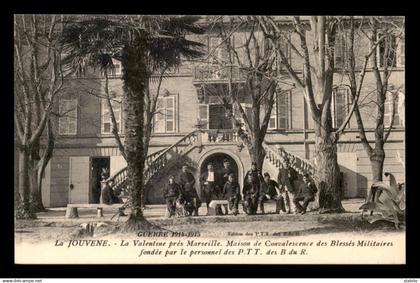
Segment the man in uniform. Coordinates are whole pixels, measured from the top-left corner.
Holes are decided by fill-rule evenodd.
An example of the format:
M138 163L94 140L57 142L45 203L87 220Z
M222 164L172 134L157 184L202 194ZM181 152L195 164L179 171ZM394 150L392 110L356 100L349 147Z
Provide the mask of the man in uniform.
M290 161L286 159L279 171L278 178L278 183L280 187L280 189L281 195L285 202L286 210L287 208L287 213L291 213L294 208L291 204L290 199L293 199L296 190L294 185L298 178L298 175L296 171L290 166L289 162Z
M181 186L182 190L182 199L185 205L185 208L187 212L191 215L197 216L198 214L198 210L201 205L201 201L198 196L197 192L195 188L195 179L193 175L188 171L188 167L185 163L182 167L182 171L179 178L179 182Z
M317 191L316 185L310 180L310 177L308 173L303 176L303 180L296 195L293 200L294 203L296 207L296 213L298 213L305 214L306 212L307 207L310 202L315 200L315 195ZM300 204L300 201L303 201L303 205Z
M219 188L220 180L218 175L214 170L213 166L210 162L207 166L207 171L201 175L200 182L201 186L202 194L206 203L207 210L207 214L209 214L209 205L212 200L215 199L219 198L221 191L220 186Z
M168 213L168 217L171 217L175 215L176 211L176 202L181 196L182 191L180 186L176 183L175 182L175 177L176 176L173 175L169 176L168 184L165 186L164 193L164 197L166 202Z
M224 159L223 163L223 167L221 170L221 181L220 188L224 188L225 185L228 180L230 174L234 174L235 173L233 169L232 170L231 165L228 159ZM224 206L225 214L228 214L228 205L222 205Z
M268 172L264 173L264 179L262 183L261 181L261 187L258 201L261 212L263 214L265 213L264 208L264 202L271 199L276 201L276 213L279 213L281 205L280 203L281 201L280 192L278 183L273 180L270 179L270 176Z
M256 182L254 180L253 174L248 174L248 176L243 188L243 195L244 199L243 206L244 211L248 214L256 214L256 213L258 206L259 188L259 184Z
M230 173L228 176L228 179L224 186L223 190L223 194L228 201L229 203L229 210L233 211L233 214L236 216L238 213L238 207L241 196L240 193L240 187L237 181L236 181L234 173Z
M179 182L182 187L183 187L187 184L191 185L193 188L195 184L195 179L193 175L193 174L188 171L188 167L185 163L182 167L182 171L179 177Z
M260 182L262 178L261 172L257 169L257 164L254 162L252 162L251 167L251 169L246 172L244 179L244 184L247 182L249 174L250 175L252 175L253 182L254 182L259 185Z

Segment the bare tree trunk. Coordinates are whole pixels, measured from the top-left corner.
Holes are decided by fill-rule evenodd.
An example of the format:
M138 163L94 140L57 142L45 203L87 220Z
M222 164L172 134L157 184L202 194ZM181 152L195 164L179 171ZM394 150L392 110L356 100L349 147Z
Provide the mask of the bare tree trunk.
M25 147L19 149L19 187L20 207L18 207L18 213L17 218L24 219L36 219L36 214L31 210L30 199L30 192L29 171L28 164L29 158L29 154L28 149Z
M369 157L371 164L371 168L372 172L373 182L382 181L383 179L383 169L385 157L385 151L381 148L376 148L371 151L371 153Z
M316 176L315 181L317 185L319 194L319 205L320 213L335 212L343 212L344 209L341 203L341 199L342 193L339 187L340 170L337 161L337 147L335 142L329 137L316 136L315 141L315 148Z
M37 176L37 182L39 194L40 203L42 206L42 211L46 210L45 209L45 208L42 201L42 182L46 167L51 159L53 155L53 151L55 143L55 139L52 128L51 122L50 119L47 123L47 147L44 152L43 156L39 162Z
M262 145L263 144L256 141L252 141L252 146L250 146L249 145L248 150L252 164L254 161L257 165L257 168L262 171L263 169L264 159L266 154L264 149Z
M42 202L42 198L39 186L38 185L38 164L39 163L34 160L30 160L28 166L28 170L30 189L30 197L31 211L32 209L35 213L36 212L44 211L45 209Z

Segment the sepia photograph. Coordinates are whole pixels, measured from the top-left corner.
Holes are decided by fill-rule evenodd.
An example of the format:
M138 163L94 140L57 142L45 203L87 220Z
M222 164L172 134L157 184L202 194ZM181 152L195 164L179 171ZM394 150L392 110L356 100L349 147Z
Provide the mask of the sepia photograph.
M14 218L15 264L402 264L406 264L405 129L405 16L256 15L15 14L13 18L14 114Z

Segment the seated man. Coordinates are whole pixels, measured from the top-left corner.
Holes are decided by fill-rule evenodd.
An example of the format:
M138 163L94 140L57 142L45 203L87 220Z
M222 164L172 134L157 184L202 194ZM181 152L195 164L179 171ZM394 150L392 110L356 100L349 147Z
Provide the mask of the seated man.
M293 200L294 203L296 207L296 214L299 213L303 214L307 212L306 211L307 207L310 202L315 200L315 195L317 191L317 189L315 185L310 179L310 178L309 174L304 174L303 179L298 191ZM300 201L303 201L303 205L300 204Z
M279 213L281 205L280 203L282 199L281 198L278 183L273 180L270 179L270 176L268 172L264 173L264 178L262 183L261 181L261 187L260 194L258 200L260 209L262 214L264 214L265 213L264 208L264 202L271 199L276 201L276 213Z
M186 213L190 215L198 216L198 210L201 205L201 201L198 196L197 192L195 189L195 179L192 173L188 169L188 165L184 164L182 167L182 170L179 177L179 184L181 185L182 193L182 201L185 207Z
M229 205L229 210L233 211L233 214L236 216L238 213L238 207L241 196L240 193L240 187L238 183L235 179L235 174L231 172L228 176L228 179L224 186L223 190L223 194L226 200L227 198Z
M114 183L111 179L105 186L101 194L102 199L102 203L109 205L113 204L114 203L121 203L123 202L119 196L117 195L119 195L121 191L120 189L117 193L114 187ZM126 216L125 212L124 214L124 209L125 208L121 207L117 210L119 211L119 216Z
M192 183L185 183L183 187L182 197L182 201L184 204L186 212L189 216L194 215L194 216L198 216L198 211L201 206L201 201L195 189L191 184Z
M169 214L168 216L169 218L175 215L176 211L176 204L177 200L181 197L181 187L176 183L175 182L175 177L176 176L173 175L169 176L168 184L166 186L164 190L164 197L166 202L167 208L167 210Z
M207 214L209 214L209 205L210 203L213 199L213 197L219 195L214 191L219 189L217 187L219 183L219 177L214 170L213 166L210 162L207 167L207 171L202 174L200 178L200 183L202 195L206 203L207 210Z
M256 213L258 206L259 187L257 182L254 181L253 176L252 174L249 174L244 185L243 190L243 194L244 198L243 207L244 211L248 214L256 214Z

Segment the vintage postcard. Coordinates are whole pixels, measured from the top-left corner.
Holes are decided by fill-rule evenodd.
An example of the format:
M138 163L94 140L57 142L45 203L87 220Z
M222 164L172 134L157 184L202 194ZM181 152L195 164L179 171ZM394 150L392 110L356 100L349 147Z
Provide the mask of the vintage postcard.
M378 16L184 15L109 15L15 14L14 22L15 263L20 264L325 264L406 264L405 203L405 18L401 16Z

